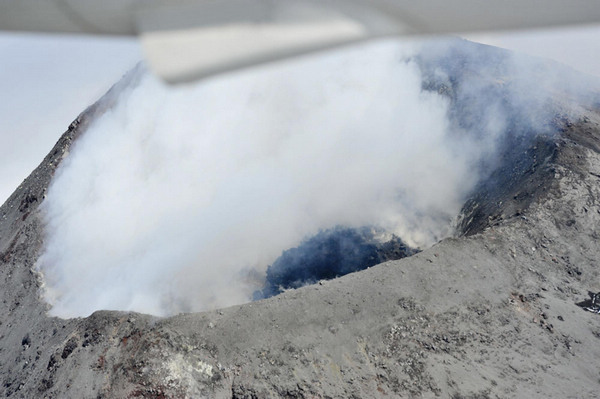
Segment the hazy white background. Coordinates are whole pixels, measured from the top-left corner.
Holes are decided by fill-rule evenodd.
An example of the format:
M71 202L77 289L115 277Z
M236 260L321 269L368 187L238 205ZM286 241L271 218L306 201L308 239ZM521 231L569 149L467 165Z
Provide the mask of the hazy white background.
M80 112L103 94L109 87L142 58L141 49L134 39L116 39L13 34L1 33L0 41L0 144L0 204L4 201L30 172L35 168L71 122ZM581 71L600 76L600 26L519 33L485 34L467 35L468 39L511 49L525 53L554 59L572 66Z
M132 68L142 57L139 45L135 40L43 35L11 34L1 33L0 39L0 203L4 202L15 189L41 161L71 122L82 111L96 100L128 70Z

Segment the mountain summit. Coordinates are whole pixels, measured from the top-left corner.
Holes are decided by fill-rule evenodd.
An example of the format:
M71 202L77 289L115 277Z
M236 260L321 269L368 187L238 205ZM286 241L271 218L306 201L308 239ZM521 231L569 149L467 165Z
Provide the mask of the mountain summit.
M257 287L269 287L269 299L213 310L162 317L133 312L98 310L90 316L65 319L50 316L44 293L52 283L40 265L48 240L44 207L50 184L95 120L116 108L121 93L137 79L133 73L83 113L71 125L41 164L0 208L0 396L14 398L46 397L51 398L264 398L268 397L307 398L426 397L481 398L524 397L538 398L595 397L599 389L600 317L597 312L600 206L600 97L598 82L551 63L528 59L519 64L509 63L509 52L463 41L426 45L409 63L419 69L422 94L436 93L448 108L448 124L454 152L495 149L467 161L469 167L478 170L477 179L463 182L469 189L455 219L448 224L454 232L419 252L408 250L403 259L388 261L357 272L353 264L350 274L329 280L303 276L304 281L318 283L301 287L292 284L281 289L264 275ZM308 252L290 262L296 268L308 263L321 276L324 252L344 259L353 249L335 242L311 259L309 251L324 247L313 240L330 236L322 232L304 242ZM380 247L364 245L351 230L341 230L357 244L363 258ZM289 249L269 272L276 276L282 262L300 250Z

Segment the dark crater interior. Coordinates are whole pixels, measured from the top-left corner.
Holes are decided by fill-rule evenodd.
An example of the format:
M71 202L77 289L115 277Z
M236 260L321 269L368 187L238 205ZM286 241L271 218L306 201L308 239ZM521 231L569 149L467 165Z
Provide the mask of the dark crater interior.
M386 261L404 258L413 254L418 251L405 245L399 237L393 236L387 240L378 239L377 234L383 232L370 228L350 228L339 227L323 231L304 241L297 247L286 250L267 270L266 281L262 290L255 292L254 299L267 298L279 294L287 289L296 288L326 279L331 279L364 269Z

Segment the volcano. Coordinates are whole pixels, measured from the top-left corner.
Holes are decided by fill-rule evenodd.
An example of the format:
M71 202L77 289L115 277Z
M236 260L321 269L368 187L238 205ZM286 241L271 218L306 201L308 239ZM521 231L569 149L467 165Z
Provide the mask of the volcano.
M518 82L506 67L507 51L457 40L442 52L437 44L425 49L413 61L420 67L423 92L436 92L449 101L449 119L457 136L485 131L487 109L493 104L510 114L497 139L497 152L471 166L482 171L453 224L454 233L419 252L395 238L376 245L363 238L361 227L324 231L285 251L270 266L259 301L202 312L160 317L134 312L98 310L90 316L65 319L49 316L44 296L45 278L38 270L47 237L42 209L51 181L76 144L96 120L114 107L122 91L131 84L131 75L85 111L70 126L44 160L0 208L0 396L15 398L189 398L259 398L274 397L299 398L432 397L475 398L529 397L534 398L597 397L599 388L600 316L594 311L600 286L598 263L600 256L600 91L598 82L546 61L530 60L534 78L526 82L526 94L543 94L544 102L515 103L509 94ZM307 272L299 280L287 270ZM548 74L562 78L548 82ZM359 257L345 257L354 251Z

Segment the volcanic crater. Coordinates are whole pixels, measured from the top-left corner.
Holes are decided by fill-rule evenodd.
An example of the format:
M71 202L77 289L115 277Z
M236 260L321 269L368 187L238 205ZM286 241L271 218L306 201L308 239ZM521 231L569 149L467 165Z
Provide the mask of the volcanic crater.
M265 288L256 296L269 298L234 307L162 318L132 312L98 311L86 318L61 319L47 316L48 306L39 294L45 283L35 268L45 240L39 205L44 201L48 185L71 146L95 118L111 107L118 98L119 85L79 116L40 165L0 208L0 396L15 398L201 397L236 398L293 397L303 398L426 397L483 398L524 397L595 397L600 387L597 360L600 356L600 316L577 306L600 288L598 267L600 212L600 92L592 88L575 94L563 87L533 85L548 93L541 130L531 131L530 110L505 100L512 83L504 68L505 51L460 41L450 52L431 53L419 61L423 72L423 88L449 96L456 131L476 132L487 103L476 101L460 88L465 78L476 80L513 115L496 155L478 164L483 176L457 216L455 234L418 253L395 238L382 246L367 243L365 231L341 228L306 239L301 257L297 248L288 250L269 270ZM301 278L285 276L288 267L308 273ZM446 65L442 74L436 65Z

